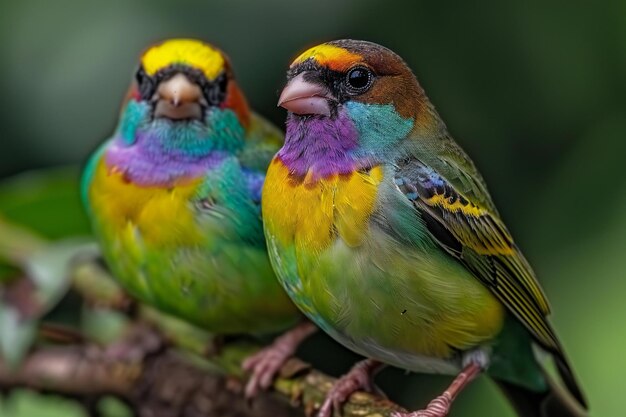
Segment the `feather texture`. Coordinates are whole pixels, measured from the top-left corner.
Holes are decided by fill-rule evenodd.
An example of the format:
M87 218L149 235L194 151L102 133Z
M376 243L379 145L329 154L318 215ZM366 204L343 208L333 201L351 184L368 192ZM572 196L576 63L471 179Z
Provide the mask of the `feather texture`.
M301 310L338 341L362 355L411 370L449 373L458 371L463 360L478 351L487 358L482 365L492 377L544 397L549 385L533 352L534 341L554 356L563 381L580 406L586 403L547 316L551 312L543 290L498 213L479 172L464 151L454 142L436 111L402 59L387 48L365 41L339 40L311 48L294 60L287 74L288 83L281 96L281 105L289 110L285 144L268 170L262 203L270 259L281 283Z

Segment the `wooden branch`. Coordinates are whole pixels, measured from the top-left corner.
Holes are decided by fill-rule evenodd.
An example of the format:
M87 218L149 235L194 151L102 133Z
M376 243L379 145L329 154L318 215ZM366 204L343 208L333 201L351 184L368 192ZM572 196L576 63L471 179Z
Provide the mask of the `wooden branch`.
M19 372L11 373L0 364L0 385L4 387L26 387L41 391L58 393L77 398L91 399L103 395L114 395L128 402L138 415L144 417L159 417L182 416L186 417L239 416L296 416L302 414L285 400L271 394L264 394L251 407L246 404L239 390L239 383L219 374L203 371L169 350L141 362L127 361L110 361L92 351L78 347L39 349L30 355Z
M50 392L88 400L105 395L114 395L128 402L140 417L174 417L249 416L286 417L312 415L319 406L335 380L315 370L297 359L290 360L283 368L271 391L262 393L249 405L243 398L243 380L200 365L174 349L156 345L142 354L137 355L137 342L129 340L129 345L117 344L114 349L91 346L55 346L35 349L27 358L19 370L12 372L0 362L0 388L25 387L45 392ZM344 417L390 416L391 412L403 409L389 401L364 393L355 393L344 407L343 413ZM238 345L224 347L225 350L238 350Z

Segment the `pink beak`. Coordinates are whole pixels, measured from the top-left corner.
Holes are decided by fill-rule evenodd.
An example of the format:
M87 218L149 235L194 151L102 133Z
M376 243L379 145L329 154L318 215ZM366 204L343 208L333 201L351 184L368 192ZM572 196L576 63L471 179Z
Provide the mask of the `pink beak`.
M180 73L167 80L161 82L158 87L154 98L156 101L154 116L167 118L172 120L191 119L196 119L201 120L203 117L202 105L204 101L202 90L199 86L191 81L184 74Z
M307 72L303 72L290 80L283 90L279 98L278 105L293 113L300 115L317 115L330 116L330 109L329 100L335 100L325 87L305 81L304 77Z

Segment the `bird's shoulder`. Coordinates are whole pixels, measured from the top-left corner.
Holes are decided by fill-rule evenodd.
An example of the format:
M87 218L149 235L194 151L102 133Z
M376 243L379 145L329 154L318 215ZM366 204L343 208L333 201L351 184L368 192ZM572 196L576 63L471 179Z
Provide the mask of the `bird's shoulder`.
M454 140L446 130L429 140L420 140L414 139L408 142L405 152L399 159L405 158L407 162L414 160L421 162L425 169L434 172L471 202L498 217L497 210L490 195L483 177L467 153Z

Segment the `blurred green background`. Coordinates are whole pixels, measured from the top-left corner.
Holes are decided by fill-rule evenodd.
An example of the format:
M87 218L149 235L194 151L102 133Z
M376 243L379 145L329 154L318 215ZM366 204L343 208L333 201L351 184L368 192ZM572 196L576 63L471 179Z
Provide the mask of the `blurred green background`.
M318 42L342 37L363 38L387 45L406 59L453 133L482 170L502 215L535 268L551 300L555 324L587 392L595 416L624 416L622 401L626 340L626 174L626 2L620 0L589 2L553 1L459 3L409 0L291 1L132 1L84 2L76 0L2 1L0 9L0 178L41 167L82 163L91 150L111 132L116 122L119 104L127 88L139 53L150 43L172 36L196 37L213 42L228 52L244 90L254 107L281 126L285 111L274 107L286 67L298 51ZM389 396L410 408L422 406L449 381L442 377L406 376L400 370L387 370L378 379ZM512 413L495 386L482 379L461 396L451 416L508 416ZM72 405L26 394L0 402L0 414L11 417L44 416L37 403L42 400L48 416L82 415ZM329 340L317 340L329 352L327 358L309 351L307 356L324 369L337 374L340 370L326 360L339 350ZM44 213L52 223L84 222L60 210Z

